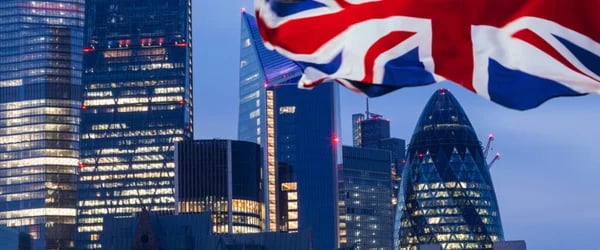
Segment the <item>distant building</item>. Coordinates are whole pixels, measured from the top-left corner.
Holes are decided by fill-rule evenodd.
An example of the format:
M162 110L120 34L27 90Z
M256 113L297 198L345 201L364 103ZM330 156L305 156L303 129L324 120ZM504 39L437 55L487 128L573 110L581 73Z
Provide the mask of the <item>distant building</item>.
M107 216L104 222L104 230L102 240L103 249L161 250L280 250L312 250L312 240L310 234L294 233L263 233L241 234L213 234L211 228L211 214L207 212L196 214L164 215L155 215L144 210L138 215L127 218L119 218Z
M390 138L390 121L386 119L379 115L375 115L369 112L369 117L361 122L360 128L361 130L361 142L360 146L368 148L378 148L379 141L385 139Z
M362 127L361 129L362 122L365 118L365 116L366 115L358 113L360 114L353 114L352 117L352 124L353 142L353 146L356 147L361 147L362 143Z
M397 195L400 185L403 167L406 161L405 158L405 140L397 138L390 137L390 121L380 115L369 112L367 103L367 110L366 114L352 114L353 142L355 147L371 148L389 151L391 155L391 161L390 168L393 188L391 201L394 206L397 204Z
M259 145L251 142L227 140L185 140L176 144L175 153L175 176L176 212L180 214L206 212L211 211L213 220L213 233L256 233L262 231L262 224L261 215L262 209L260 183L261 151Z
M439 244L445 249L492 249L495 242L503 241L504 237L498 205L488 167L483 155L481 145L467 116L460 105L450 92L443 88L434 93L426 105L417 124L408 149L408 162L404 170L398 205L395 229L396 240L398 249L403 250L413 249L422 244Z
M342 170L343 182L340 188L340 199L343 204L344 213L341 220L344 226L341 233L345 242L341 245L358 250L365 250L369 249L392 250L392 239L394 212L391 201L392 189L390 166L390 151L343 146L343 166Z
M82 84L81 80L85 8L83 0L3 0L0 4L0 171L0 224L29 233L32 237L34 249L73 249L76 214L77 170L80 151L80 135L79 131Z
M503 241L495 242L494 241L492 250L526 250L526 245L525 241L520 240L522 241ZM417 250L443 250L442 245L438 244L423 244L425 245L421 245L417 246Z
M310 91L296 88L302 72L301 68L295 63L272 51L266 49L262 42L255 19L247 13L242 13L240 60L240 92L238 139L258 143L262 146L264 159L263 178L266 229L272 232L279 231L310 231L315 236L314 245L316 250L330 250L338 247L338 187L337 168L341 161L341 145L339 137L339 99L338 86L334 84L323 84ZM277 170L284 165L292 171L291 179L282 183ZM277 199L283 195L279 192L286 192L292 199L288 202L281 202ZM280 208L279 204L285 204L289 208Z
M526 242L522 240L518 240L520 241L506 241L494 242L493 246L493 250L526 250Z
M175 208L174 186L174 142L193 138L192 81L191 0L131 1L99 0L86 0L86 18L85 47L83 51L83 104L81 108L81 157L79 177L77 216L77 249L100 249L103 215L130 215L144 208L171 214Z
M29 250L33 249L31 244L32 242L31 235L25 232L19 232L18 230L1 226L0 227L0 249L15 250Z

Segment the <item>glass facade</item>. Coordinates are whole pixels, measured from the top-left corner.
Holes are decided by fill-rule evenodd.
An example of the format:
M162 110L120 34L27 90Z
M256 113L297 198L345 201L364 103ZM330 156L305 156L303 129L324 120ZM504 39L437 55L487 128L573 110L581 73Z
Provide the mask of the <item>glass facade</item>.
M481 145L468 118L455 98L446 89L439 89L431 98L422 112L412 137L408 151L408 162L404 169L399 199L395 230L398 249L417 249L418 244L440 244L443 249L492 249L494 242L503 241L503 232L498 205L488 167L484 159Z
M352 117L352 126L353 142L353 146L356 147L361 147L362 143L362 134L361 127L362 121L366 120L365 119L365 115L363 114L353 114Z
M277 226L277 203L276 198L277 194L276 173L277 166L275 158L275 145L274 118L275 110L273 100L273 91L267 91L267 86L296 83L302 73L300 68L296 64L276 53L268 50L263 46L255 19L247 13L243 13L242 17L240 49L240 74L239 97L238 139L258 143L263 148L264 159L263 176L267 176L263 180L264 192L266 230L271 231L278 231Z
M390 124L389 120L385 119L377 115L371 117L362 121L360 126L361 132L361 147L373 148L377 148L379 141L383 139L390 138Z
M270 231L295 231L295 221L297 216L297 228L301 232L310 230L314 236L315 249L334 249L338 245L337 186L337 167L341 162L341 148L338 136L339 126L338 87L334 84L324 84L310 91L298 89L296 85L301 75L301 69L294 63L263 46L254 17L243 12L242 21L240 71L239 139L260 144L264 153L263 181L264 191L266 229ZM280 178L277 169L284 165L292 170L290 179ZM286 202L278 202L281 192L286 192ZM287 208L279 208L278 204L286 203Z
M393 206L390 201L392 194L392 181L390 169L391 160L389 151L343 146L343 183L340 189L340 200L343 204L345 212L341 220L345 229L341 231L341 236L346 239L342 246L352 247L357 250L392 250L392 238L394 213Z
M122 216L141 211L142 207L154 212L172 212L175 208L174 185L174 143L192 137L192 63L191 30L191 0L166 0L136 1L114 0L87 0L86 5L86 46L83 50L84 54L83 96L81 132L82 140L79 185L77 249L98 249L104 215Z
M224 140L185 140L176 144L176 173L175 177L177 206L177 212L181 214L198 213L209 211L212 213L212 225L214 233L261 233L263 224L261 218L262 209L260 183L260 172L262 155L259 145L251 142Z
M84 0L38 1L4 0L0 7L0 82L0 224L31 234L33 249L72 249L74 245L77 170L79 154L79 131L81 96L81 70L84 27Z

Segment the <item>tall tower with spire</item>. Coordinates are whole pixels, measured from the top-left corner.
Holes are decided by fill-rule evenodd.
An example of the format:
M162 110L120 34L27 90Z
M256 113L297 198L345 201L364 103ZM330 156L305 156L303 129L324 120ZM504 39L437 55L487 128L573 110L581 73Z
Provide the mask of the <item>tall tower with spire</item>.
M398 249L414 249L421 244L440 244L443 249L492 249L494 242L504 240L503 232L498 205L488 167L480 143L472 126L461 106L448 90L440 89L433 94L423 111L414 131L407 153L408 162L404 169L396 219L395 238Z

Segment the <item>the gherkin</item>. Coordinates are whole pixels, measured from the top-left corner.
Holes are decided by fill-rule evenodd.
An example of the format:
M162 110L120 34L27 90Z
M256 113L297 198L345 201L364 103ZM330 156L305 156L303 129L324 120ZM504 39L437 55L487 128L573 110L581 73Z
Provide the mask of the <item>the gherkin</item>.
M491 249L494 242L503 240L503 233L498 205L489 171L482 150L481 145L471 124L464 111L452 94L447 89L440 89L433 94L423 111L413 134L407 154L408 162L403 172L396 223L395 241L399 249L415 249L422 244L440 244L443 249Z

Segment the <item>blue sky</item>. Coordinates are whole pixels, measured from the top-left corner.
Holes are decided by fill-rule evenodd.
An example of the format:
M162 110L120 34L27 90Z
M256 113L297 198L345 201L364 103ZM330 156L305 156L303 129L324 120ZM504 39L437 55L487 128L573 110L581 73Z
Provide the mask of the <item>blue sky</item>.
M494 166L491 172L499 202L505 235L507 240L526 240L529 250L599 249L600 215L600 139L600 96L590 96L553 99L538 108L528 111L509 110L486 100L452 83L443 83L423 87L402 89L382 97L371 99L371 111L383 115L391 120L392 136L409 140L419 115L432 93L440 87L448 88L459 101L467 113L481 140L486 140L489 132L496 136L492 152L501 152L502 158ZM193 12L195 138L212 138L237 139L238 80L241 7L252 10L253 0L223 0L219 1L194 1ZM341 96L342 141L347 145L351 145L351 114L365 111L365 97L342 89Z

